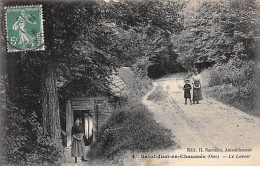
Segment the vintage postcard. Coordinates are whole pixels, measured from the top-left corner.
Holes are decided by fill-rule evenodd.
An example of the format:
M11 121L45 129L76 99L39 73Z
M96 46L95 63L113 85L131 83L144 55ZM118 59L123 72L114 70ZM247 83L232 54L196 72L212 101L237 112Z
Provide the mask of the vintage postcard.
M0 40L0 96L1 100L0 117L0 166L7 166L213 166L260 166L260 75L259 63L260 47L260 0L51 0L0 0L1 21Z

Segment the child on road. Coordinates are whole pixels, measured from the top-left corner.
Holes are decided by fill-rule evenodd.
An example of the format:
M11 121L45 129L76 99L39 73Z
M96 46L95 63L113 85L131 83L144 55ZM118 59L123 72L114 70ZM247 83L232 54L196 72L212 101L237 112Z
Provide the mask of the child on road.
M189 85L190 80L188 79L186 79L185 82L185 84L183 88L184 92L185 104L187 104L187 99L191 100L190 101L190 104L192 104L190 91L192 88L190 84Z

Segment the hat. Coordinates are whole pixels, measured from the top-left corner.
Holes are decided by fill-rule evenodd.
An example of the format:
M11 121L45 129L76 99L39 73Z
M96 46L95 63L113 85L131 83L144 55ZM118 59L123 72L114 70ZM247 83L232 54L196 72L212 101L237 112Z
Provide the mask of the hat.
M188 79L183 80L186 82L187 80L189 82L191 80Z

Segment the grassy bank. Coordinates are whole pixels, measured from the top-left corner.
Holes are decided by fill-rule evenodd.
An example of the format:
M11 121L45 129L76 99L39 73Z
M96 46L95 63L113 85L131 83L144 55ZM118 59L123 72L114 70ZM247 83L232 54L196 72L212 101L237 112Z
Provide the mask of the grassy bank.
M89 157L92 159L105 159L111 161L111 160L120 165L120 161L115 161L121 153L123 153L128 150L133 152L146 151L166 148L174 145L174 142L171 141L171 132L165 129L154 121L152 114L140 103L130 103L127 105L123 106L115 111L107 122L105 126L103 126L97 138L97 142L92 145L91 150Z
M207 87L206 86L205 91L203 88L204 93L208 96L212 97L219 101L223 103L231 106L241 110L249 114L260 116L257 112L256 109L255 97L254 96L246 95L243 93L247 90L245 89L241 88L239 93L239 89L228 85L217 85L219 86Z
M126 71L122 74L126 74L129 81L125 80L130 88L130 91L124 96L127 97L127 102L119 107L112 113L110 117L107 121L101 128L97 136L97 141L92 144L90 153L88 155L90 159L92 165L120 165L122 160L121 158L123 154L127 151L134 152L146 152L152 150L162 149L173 146L175 143L171 140L172 136L170 131L157 124L153 117L152 113L148 111L146 107L141 103L141 99L143 95L151 89L151 83L148 79L144 79L128 75L132 74ZM124 75L121 74L120 76L124 78Z
M166 95L165 91L163 91L163 87L161 86L156 86L154 91L149 95L147 99L153 101L157 102L158 101L164 101L166 98L165 99Z
M221 102L236 108L246 113L258 116L260 116L259 112L258 112L256 107L257 105L256 101L255 86L256 83L252 74L254 73L252 68L245 64L240 69L232 70L228 64L222 65L217 67L213 67L205 70L201 73L203 78L203 91L207 96L212 97ZM251 70L250 76L246 74Z

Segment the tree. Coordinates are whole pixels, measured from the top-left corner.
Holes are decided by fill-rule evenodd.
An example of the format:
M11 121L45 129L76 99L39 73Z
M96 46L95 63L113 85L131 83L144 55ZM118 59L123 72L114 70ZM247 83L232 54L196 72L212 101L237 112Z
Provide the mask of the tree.
M178 13L182 8L182 4L170 1L153 0L148 2L140 1L123 1L106 3L102 1L74 2L42 2L44 10L43 9L46 51L37 51L11 53L7 53L6 56L8 69L6 74L7 98L11 103L6 111L16 113L10 114L22 119L22 122L17 122L11 123L7 130L6 138L12 137L12 132L16 129L15 125L25 129L23 133L25 137L21 137L22 146L9 155L10 156L24 153L29 154L36 154L40 157L40 153L44 154L41 158L42 161L52 159L46 157L48 150L58 154L61 144L61 125L59 108L59 104L70 97L75 97L81 95L94 95L98 93L109 92L109 83L108 78L116 67L125 66L131 66L137 68L138 75L146 78L147 68L150 63L149 58L156 58L154 62L160 66L167 66L164 73L168 73L171 66L175 65L177 55L173 52L172 45L170 41L170 35L177 34L183 29L182 22ZM28 5L34 4L34 2L11 2L6 1L3 6ZM24 159L24 164L28 163L28 156L24 156L20 155L19 158ZM45 153L37 152L31 146L37 147ZM7 120L13 121L13 116L7 116ZM59 87L57 82L64 82L64 85ZM23 149L26 144L30 145L29 148ZM14 149L15 146L6 148Z
M7 98L18 112L24 112L19 117L24 120L22 124L13 121L13 117L12 109L6 109L12 116L7 116L5 120L13 122L7 127L6 140L11 136L15 129L11 125L17 125L24 129L23 135L27 139L22 141L22 146L10 146L5 148L15 153L7 154L7 157L15 156L26 160L15 160L14 163L30 164L29 159L33 160L46 159L50 162L57 162L56 158L47 158L48 153L44 153L41 151L35 151L31 146L34 146L46 152L53 151L53 154L58 153L61 146L61 130L58 93L63 97L71 97L72 93L76 95L83 91L86 94L106 90L108 82L107 78L113 68L113 64L109 60L105 52L99 49L98 40L107 42L99 37L106 38L106 35L99 36L102 32L90 33L87 29L93 29L99 25L101 20L100 10L102 6L102 2L90 2L86 4L78 4L50 3L45 2L43 5L43 14L44 18L52 18L44 21L46 51L8 53L6 58L8 67L7 76ZM81 35L85 34L95 36L95 39L84 41L84 48L88 44L89 49L88 53L82 52L79 47ZM68 81L68 85L63 88L62 91L58 91L57 82L62 75ZM38 159L30 158L27 156L18 156L18 152L29 154L36 153ZM40 127L35 127L38 125L30 124L30 116L42 123ZM23 2L5 2L4 6L18 5ZM77 24L83 19L77 16L82 16L82 15L86 17L82 25ZM23 145L32 145L25 149ZM10 142L16 144L17 139ZM18 151L13 151L14 147ZM34 130L38 132L30 132ZM80 83L80 88L77 87ZM103 33L105 28L103 27Z
M125 32L129 32L131 35L131 37L125 36L125 33L121 34L124 36L117 36L121 39L121 37L127 37L125 40L115 41L116 44L119 44L115 50L117 55L123 56L124 60L129 59L134 63L135 67L139 67L143 69L142 74L147 74L147 70L148 66L152 64L157 68L163 68L160 75L174 72L175 71L179 71L180 65L176 62L177 54L173 51L171 42L170 41L170 34L177 34L183 29L182 23L182 19L179 13L183 6L183 3L178 3L170 1L165 1L155 0L147 2L141 1L121 1L117 3L112 2L110 8L112 14L114 14L112 22L119 28L123 28ZM128 48L119 48L123 44ZM148 57L150 60L149 62L147 59ZM145 65L147 66L140 66Z
M179 60L187 69L191 69L195 64L197 68L201 69L218 63L226 63L230 58L237 57L244 60L254 59L255 43L253 37L257 35L258 29L258 19L257 15L259 12L258 3L254 0L249 0L245 1L237 0L227 2L205 2L199 7L186 13L184 21L185 29L178 35L172 35L172 41L178 54L180 55Z

